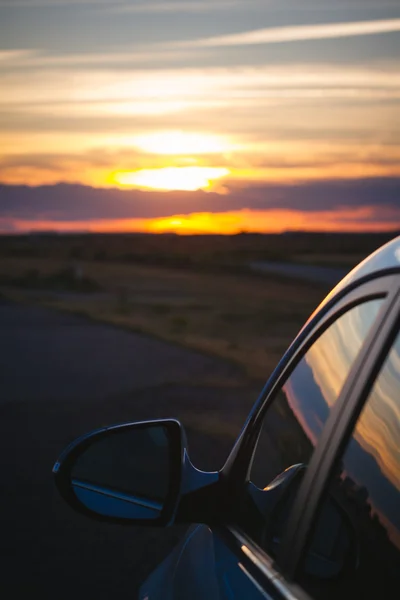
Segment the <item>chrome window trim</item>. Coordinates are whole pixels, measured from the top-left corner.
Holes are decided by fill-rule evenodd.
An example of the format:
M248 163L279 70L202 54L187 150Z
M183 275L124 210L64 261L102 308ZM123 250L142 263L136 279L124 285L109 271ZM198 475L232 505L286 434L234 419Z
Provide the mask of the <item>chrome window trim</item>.
M240 561L238 564L239 568L252 583L257 589L260 594L262 594L262 596L268 600L270 600L270 595L265 591L261 585L250 573L243 565Z
M296 584L289 583L280 572L274 567L272 559L250 538L241 530L233 526L227 526L227 528L237 542L237 548L257 569L275 588L279 595L286 600L312 600L306 592ZM258 589L262 589L263 593L269 597L267 593L253 575L242 565L242 569ZM242 564L239 560L239 566Z

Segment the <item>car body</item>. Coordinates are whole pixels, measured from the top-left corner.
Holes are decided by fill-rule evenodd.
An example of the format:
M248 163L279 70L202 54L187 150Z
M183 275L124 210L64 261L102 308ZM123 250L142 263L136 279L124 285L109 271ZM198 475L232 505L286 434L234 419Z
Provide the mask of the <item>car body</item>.
M125 424L95 431L72 443L59 458L53 469L60 494L78 511L100 521L163 526L173 523L195 523L178 546L140 587L139 600L226 600L363 598L392 597L400 582L400 236L382 247L346 276L311 316L271 375L248 417L224 467L217 473L200 472L190 461L183 427L175 420Z

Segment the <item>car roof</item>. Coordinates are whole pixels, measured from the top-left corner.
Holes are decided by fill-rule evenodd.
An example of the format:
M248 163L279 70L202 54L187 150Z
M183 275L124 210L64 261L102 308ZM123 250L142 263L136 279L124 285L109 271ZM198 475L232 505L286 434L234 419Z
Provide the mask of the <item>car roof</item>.
M400 235L378 249L355 267L334 289L335 292L360 279L366 276L375 274L380 271L396 267L400 267Z
M309 322L321 309L344 289L350 285L366 277L377 275L386 271L396 268L400 269L400 235L379 248L360 263L345 276L333 289L326 297L310 317Z

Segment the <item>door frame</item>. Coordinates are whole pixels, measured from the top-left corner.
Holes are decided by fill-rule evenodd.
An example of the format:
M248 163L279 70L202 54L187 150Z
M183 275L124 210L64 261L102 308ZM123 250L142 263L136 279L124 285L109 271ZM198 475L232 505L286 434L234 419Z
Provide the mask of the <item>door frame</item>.
M271 591L272 597L292 600L309 597L295 582L294 577L310 535L314 516L319 504L335 460L349 434L393 341L400 314L400 267L376 273L354 282L342 290L312 315L281 360L266 384L248 417L231 453L220 474L222 479L228 484L234 498L238 496L248 479L249 470L265 414L282 385L310 347L331 324L353 307L373 299L386 298L376 320L362 345L361 349L348 374L340 394L326 422L320 439L310 461L285 529L281 548L275 561L269 556L241 530L235 526L214 528L216 533L224 538L240 559L250 566L252 577ZM274 591L270 590L272 581Z

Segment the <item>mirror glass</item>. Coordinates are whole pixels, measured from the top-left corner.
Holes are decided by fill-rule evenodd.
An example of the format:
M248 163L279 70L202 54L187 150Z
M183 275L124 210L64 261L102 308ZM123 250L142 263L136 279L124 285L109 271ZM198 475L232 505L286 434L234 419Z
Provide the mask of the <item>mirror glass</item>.
M93 442L80 454L71 470L71 482L73 491L80 502L87 508L100 515L128 519L157 519L160 515L169 492L170 470L170 455L168 431L166 427L154 424L138 427L116 428L93 438Z

